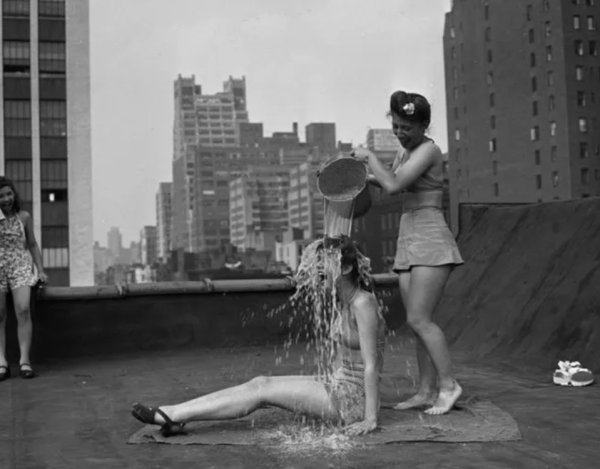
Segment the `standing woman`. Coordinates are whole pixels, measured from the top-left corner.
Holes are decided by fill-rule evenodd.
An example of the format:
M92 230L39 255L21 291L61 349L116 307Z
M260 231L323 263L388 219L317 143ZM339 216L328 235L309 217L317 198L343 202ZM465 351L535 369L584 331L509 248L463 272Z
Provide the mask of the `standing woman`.
M11 290L18 327L18 339L20 351L19 372L20 376L25 379L33 378L35 374L30 363L30 353L32 338L32 324L30 310L31 287L38 281L45 285L47 278L43 269L40 250L34 235L32 218L29 213L20 209L20 200L14 185L10 179L0 176L0 382L11 376L7 361L5 334L7 311L7 293ZM35 264L37 275L32 268Z
M407 315L407 321L417 337L417 358L419 369L419 390L413 397L396 405L397 410L427 406L426 414L435 415L447 413L462 393L462 389L451 373L451 362L447 344L443 331L431 320L453 267L464 263L442 211L443 167L442 153L439 148L426 134L431 118L431 108L426 98L418 94L396 91L391 95L389 115L392 121L393 131L403 147L390 170L381 163L373 152L363 148L354 150L354 156L367 163L371 171L369 182L381 187L390 194L402 193L404 198L404 211L401 218L393 270L399 274L400 291Z

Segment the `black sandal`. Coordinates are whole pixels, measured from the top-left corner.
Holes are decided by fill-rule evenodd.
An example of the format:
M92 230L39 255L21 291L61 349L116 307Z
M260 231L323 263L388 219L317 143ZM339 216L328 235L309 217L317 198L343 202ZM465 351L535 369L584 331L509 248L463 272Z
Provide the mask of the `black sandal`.
M10 369L7 365L0 365L0 381L3 381L9 378L10 378L11 374Z
M21 378L26 379L30 379L35 377L36 375L31 366L29 363L24 363L19 365L19 373ZM23 367L28 367L28 369L24 369Z
M156 414L158 414L164 419L165 423L160 426L160 433L165 437L169 437L175 435L184 433L183 430L185 423L181 423L172 421L167 414L157 407L148 407L139 403L135 403L131 412L136 419L146 424L159 425L155 419Z

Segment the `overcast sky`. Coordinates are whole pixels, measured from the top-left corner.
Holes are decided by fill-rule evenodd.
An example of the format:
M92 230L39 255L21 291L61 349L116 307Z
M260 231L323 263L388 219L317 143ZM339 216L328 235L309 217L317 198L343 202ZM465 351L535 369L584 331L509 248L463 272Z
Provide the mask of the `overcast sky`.
M90 15L94 239L106 246L106 234L111 226L120 227L126 245L138 239L141 226L156 223L155 196L159 181L171 181L173 109L173 82L178 75L195 76L204 93L211 94L222 90L222 84L229 76L246 77L248 110L251 122L263 122L266 136L275 131L289 131L297 121L304 141L304 126L311 122L336 122L337 139L357 144L363 143L368 129L389 126L386 114L389 94L397 89L423 93L432 101L433 115L430 133L443 149L447 150L442 38L444 14L450 8L450 0L169 0L90 0Z

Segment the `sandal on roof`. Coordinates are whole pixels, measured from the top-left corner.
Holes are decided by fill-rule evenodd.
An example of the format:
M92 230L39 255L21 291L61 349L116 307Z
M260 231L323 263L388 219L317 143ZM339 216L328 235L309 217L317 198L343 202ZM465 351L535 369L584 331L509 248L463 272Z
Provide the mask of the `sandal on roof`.
M158 407L148 407L139 403L135 403L131 412L136 419L146 424L159 425L155 419L156 414L158 414L163 418L165 423L161 425L160 431L163 437L167 437L183 433L183 428L185 423L173 422L168 415Z
M21 378L26 379L30 379L35 377L36 375L33 369L29 363L23 363L19 365L19 374Z
M10 378L11 374L10 369L7 365L0 365L0 381L3 381L9 378Z

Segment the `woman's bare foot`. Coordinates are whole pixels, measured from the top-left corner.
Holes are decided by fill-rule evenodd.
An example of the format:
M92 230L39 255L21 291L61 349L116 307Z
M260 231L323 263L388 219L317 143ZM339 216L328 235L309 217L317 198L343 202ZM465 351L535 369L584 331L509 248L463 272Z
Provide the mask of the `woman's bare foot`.
M433 405L435 401L435 393L431 392L420 392L405 401L400 402L393 407L393 409L398 410L405 410L431 405Z
M462 393L462 389L458 382L454 381L454 386L450 389L440 390L436 401L431 408L424 411L427 415L439 415L447 413L454 405Z

